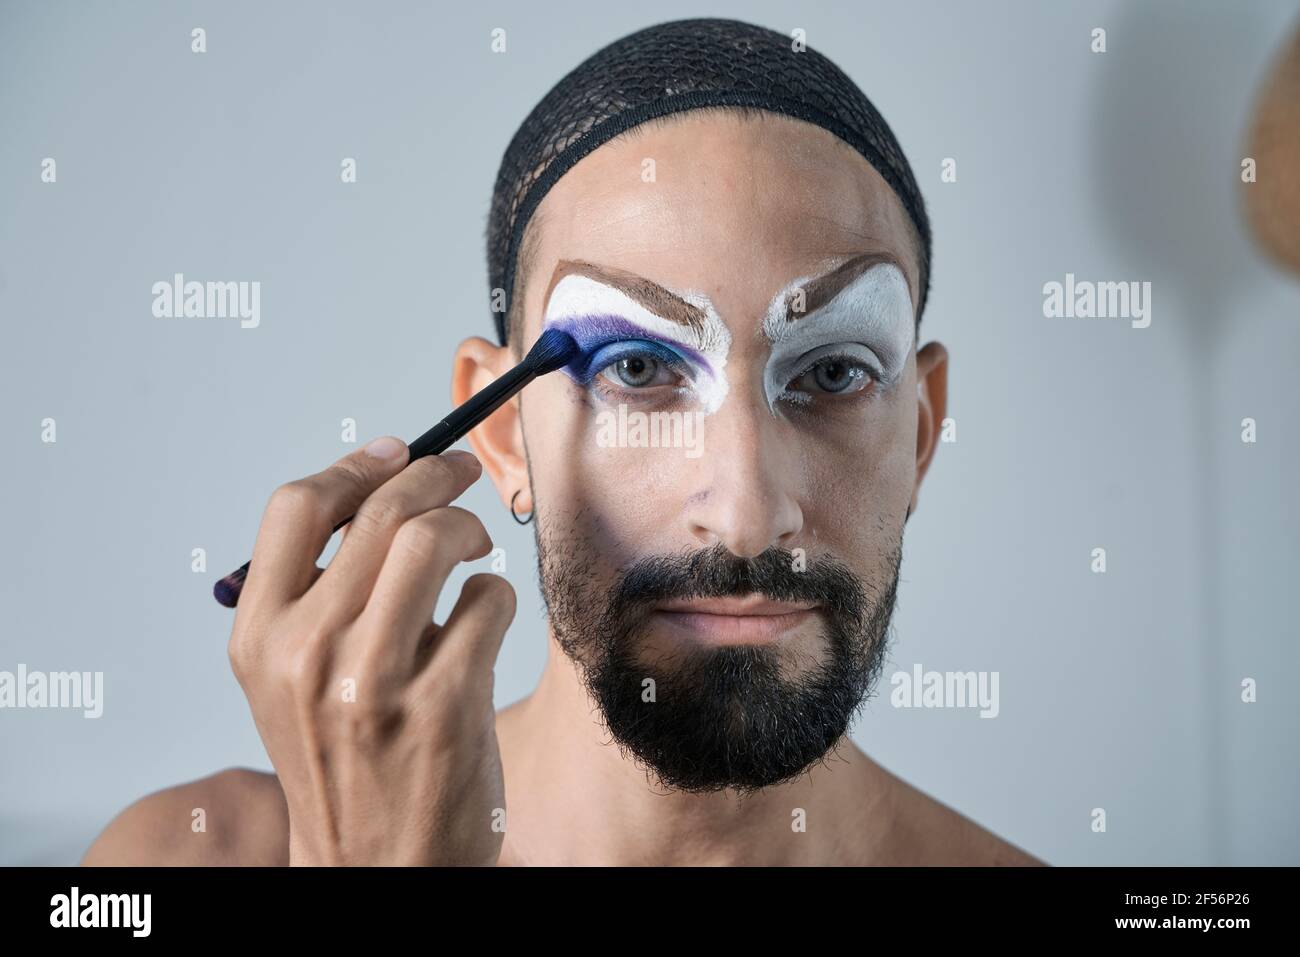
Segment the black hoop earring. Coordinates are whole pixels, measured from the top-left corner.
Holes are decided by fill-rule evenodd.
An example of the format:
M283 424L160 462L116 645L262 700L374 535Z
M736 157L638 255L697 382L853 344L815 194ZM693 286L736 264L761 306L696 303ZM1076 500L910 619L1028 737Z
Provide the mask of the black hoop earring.
M510 509L512 516L517 523L521 525L526 525L532 522L536 510L529 512L526 519L521 519L515 510L515 501L522 492L522 489L516 491L512 497L510 505Z

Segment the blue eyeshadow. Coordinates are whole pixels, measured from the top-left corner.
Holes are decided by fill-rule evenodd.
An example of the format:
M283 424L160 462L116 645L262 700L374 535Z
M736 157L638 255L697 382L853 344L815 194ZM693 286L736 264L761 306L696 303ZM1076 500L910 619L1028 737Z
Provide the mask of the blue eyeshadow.
M710 364L700 353L681 344L664 339L652 332L622 317L607 315L587 315L563 318L546 324L546 328L557 328L571 335L579 345L579 355L563 369L576 382L585 386L603 369L624 358L649 355L691 379L691 365L712 372Z

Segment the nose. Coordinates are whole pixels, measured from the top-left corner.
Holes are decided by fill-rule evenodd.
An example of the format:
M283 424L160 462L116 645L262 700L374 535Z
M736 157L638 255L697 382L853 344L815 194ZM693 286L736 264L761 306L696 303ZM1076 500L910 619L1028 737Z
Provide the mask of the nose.
M804 483L805 467L799 460L796 443L782 433L782 424L765 405L746 401L734 392L716 413L705 418L697 489L687 498L686 515L691 534L703 544L710 547L720 543L739 558L754 558L770 547L789 547L803 529L803 512L799 502Z

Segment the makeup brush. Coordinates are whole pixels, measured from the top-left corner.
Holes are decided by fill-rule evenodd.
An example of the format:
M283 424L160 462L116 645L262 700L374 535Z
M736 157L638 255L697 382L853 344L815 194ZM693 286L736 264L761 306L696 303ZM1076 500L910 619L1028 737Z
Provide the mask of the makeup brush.
M580 349L573 337L559 329L550 329L543 332L525 358L519 364L477 393L409 445L409 464L420 458L445 451L535 378L563 367L577 357ZM236 608L251 562L246 562L243 566L220 580L214 585L214 597L222 606ZM335 533L350 521L353 516L349 516L333 528Z

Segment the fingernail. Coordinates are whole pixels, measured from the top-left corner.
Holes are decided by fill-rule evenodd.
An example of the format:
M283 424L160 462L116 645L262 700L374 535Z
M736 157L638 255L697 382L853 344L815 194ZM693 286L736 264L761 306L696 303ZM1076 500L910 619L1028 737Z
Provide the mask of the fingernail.
M467 451L461 450L450 450L441 454L445 458L457 462L464 465L469 465L477 468L481 468L481 464L475 455Z
M386 436L373 440L364 447L363 451L369 456L386 460L394 459L400 456L406 447L404 442L394 437Z

